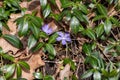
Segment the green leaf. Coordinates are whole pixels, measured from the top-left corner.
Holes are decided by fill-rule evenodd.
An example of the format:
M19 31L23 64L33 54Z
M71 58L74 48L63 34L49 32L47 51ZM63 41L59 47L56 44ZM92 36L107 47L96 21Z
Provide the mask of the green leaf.
M39 34L40 38L47 38L48 36L45 32L41 31Z
M54 5L56 5L56 1L54 0L50 0L50 2Z
M92 46L90 44L86 43L84 43L82 47L83 52L87 55L90 55L92 50Z
M94 40L96 40L95 34L93 30L91 29L87 29L85 30L82 32L84 36L85 35Z
M77 18L73 16L70 22L70 26L73 33L75 33L75 34L79 32L79 28L80 24L78 19Z
M26 35L28 31L28 22L24 20L25 21L21 21L18 25L18 34L20 37Z
M85 71L83 75L80 77L83 79L90 77L93 73L93 69L87 71Z
M14 57L6 53L2 53L1 56L5 59L9 60L13 62L15 59Z
M119 74L120 73L116 70L118 69L114 69L109 73L109 77L113 77Z
M63 61L64 64L66 64L64 65L69 64L71 69L74 70L76 69L75 63L71 60L73 59L67 58L66 57Z
M75 76L77 75L72 75L72 80L77 80L79 79Z
M47 0L40 0L40 4L43 10L45 8L47 4Z
M104 25L103 24L99 24L95 29L96 29L96 32L97 38L101 36L104 32Z
M107 15L107 9L101 4L97 4L97 7L96 5L98 12L102 15L108 16Z
M15 64L17 65L16 69L17 67L17 78L20 78L22 74L22 70L20 65L19 64Z
M116 46L114 45L109 45L105 47L103 52L106 53L107 53Z
M7 24L8 23L2 22L3 27L5 27L9 32L10 30L10 29Z
M47 75L44 77L44 80L55 80L53 76Z
M36 27L40 28L43 24L43 22L42 18L35 16L29 15L30 21L31 19L30 23L33 23Z
M62 8L72 7L73 6L73 2L68 0L60 0L61 4L62 4Z
M95 71L93 75L94 80L101 80L101 73L97 71Z
M32 32L36 39L40 38L39 37L39 35L40 29L33 24L31 24L31 28L30 26Z
M23 48L23 44L22 43L19 39L19 37L18 39L15 35L5 34L4 36L3 34L3 38L6 40L15 47L20 49Z
M51 36L50 37L48 41L48 43L51 43L49 44L54 43L56 42L56 37L57 39L58 35L59 34L55 33Z
M93 20L94 21L95 21L106 18L106 16L104 15L98 15L94 17Z
M120 25L120 21L116 18L114 17L110 17L110 20L114 25L119 26Z
M52 44L46 44L45 47L46 51L48 52L50 56L48 57L55 57L56 56L56 52Z
M51 11L50 5L47 5L43 12L43 14L44 18L48 17Z
M98 57L97 57L93 55L89 55L91 56L87 56L85 63L89 63L93 68L96 68L99 64L100 61L99 61Z
M35 52L39 50L39 49L43 47L44 43L43 42L39 42L36 46L32 48L32 51Z
M10 64L12 65L6 65L4 66L4 70L6 70L6 74L5 75L6 79L7 79L13 75L15 70L15 64Z
M24 68L28 70L30 70L30 68L29 64L24 61L19 61L18 64Z
M107 18L104 24L104 29L106 34L108 35L110 33L112 26L112 24L110 20L108 19Z
M81 4L80 5L79 7L82 12L86 14L88 13L87 7L85 5Z
M30 36L28 40L28 48L29 50L34 47L37 42L37 40L33 37L35 36L31 35Z
M0 31L2 31L2 25L3 27L1 20L0 22Z
M33 73L34 77L37 79L43 79L43 76L41 72L35 72L37 73Z
M73 10L73 15L77 18L82 22L84 22L88 24L89 22L88 17L81 12L80 10L76 9Z

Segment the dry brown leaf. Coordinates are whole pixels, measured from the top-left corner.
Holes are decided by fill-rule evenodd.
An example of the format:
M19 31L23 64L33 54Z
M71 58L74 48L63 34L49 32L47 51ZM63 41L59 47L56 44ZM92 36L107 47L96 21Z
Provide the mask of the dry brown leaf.
M53 32L56 32L58 28L54 21L52 21L48 24L53 30Z
M67 79L68 80L69 80L70 72L70 65L68 63L64 68L64 69L60 71L60 80L64 80L65 76Z
M2 38L0 38L0 47L2 47L3 51L6 52L10 51L10 50L14 51L12 52L15 53L19 50L18 49L14 47L5 40Z
M35 68L36 69L41 66L44 66L46 64L41 60L41 56L42 52L37 52L39 53L33 53L33 54L27 62L30 66L30 71L29 72L25 71L23 71L22 76L22 78L26 78L28 80L33 80L34 79L33 74L35 72Z
M28 6L28 2L24 1L20 3L20 7L23 8L27 8Z
M58 7L60 11L64 10L61 8L61 4L60 0L55 0Z

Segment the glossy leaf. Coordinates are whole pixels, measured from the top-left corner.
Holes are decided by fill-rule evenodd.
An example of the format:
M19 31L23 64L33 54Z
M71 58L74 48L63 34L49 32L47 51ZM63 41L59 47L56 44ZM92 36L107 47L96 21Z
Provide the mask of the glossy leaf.
M28 28L28 22L26 21L21 21L18 26L18 35L21 37L27 34Z
M107 15L107 9L101 4L97 4L97 7L96 5L98 12L102 15L108 16Z
M37 79L43 79L43 76L41 72L35 72L37 73L33 73L34 77Z
M93 20L94 21L100 20L106 18L106 16L102 15L98 15L94 17Z
M20 49L23 48L23 44L22 43L19 39L19 37L18 39L15 35L5 34L4 36L3 34L3 38L6 40L15 47Z
M22 70L20 65L19 64L15 64L17 65L16 69L17 67L16 71L17 69L17 78L20 78L22 74Z
M28 40L28 48L29 50L34 47L37 42L37 41L33 35L30 35L29 39Z
M40 29L33 24L32 23L30 28L32 32L36 39L40 38L39 37L39 35Z
M56 52L52 44L46 44L45 47L46 50L49 54L51 58L51 56L54 57L56 56Z
M99 64L100 61L99 60L96 56L92 55L88 56L87 55L85 62L85 63L89 63L93 68L96 68Z
M50 5L47 5L43 12L43 14L44 18L48 17L51 11Z
M6 23L2 22L3 27L5 27L9 32L10 30L10 29L6 22L4 22Z
M15 64L11 64L13 65L8 65L4 66L4 68L6 71L5 77L8 79L10 77L14 74L15 68Z
M91 54L92 46L90 44L84 43L82 47L83 52L87 55L90 55Z
M86 14L88 13L87 7L85 5L81 4L79 7L82 12Z
M48 43L51 43L49 44L54 43L55 43L56 39L58 36L58 35L59 34L55 33L51 36L50 37L48 41Z
M94 31L91 29L87 29L83 31L83 34L94 40L96 40L96 37Z
M79 32L79 28L80 24L78 19L76 17L72 17L71 22L70 20L70 25L72 32L76 34L77 33Z
M91 76L92 76L93 72L92 68L91 70L85 71L83 75L80 77L83 79L87 78Z
M30 70L30 66L28 65L29 64L24 61L19 61L18 64L24 68L28 70Z
M31 19L30 23L34 24L37 28L39 28L43 25L43 21L42 18L35 16L29 15L30 21Z
M87 16L83 14L80 10L74 9L73 12L74 16L80 20L78 21L84 22L88 24L89 22Z
M41 31L39 34L40 37L43 38L47 38L48 36L45 32Z
M68 0L60 0L61 4L62 4L62 8L65 8L70 7L74 4L70 1Z
M14 57L6 53L2 53L1 55L4 59L9 60L13 62L15 59Z
M35 52L39 50L39 49L43 47L44 43L43 42L39 42L36 46L32 48L32 51Z
M94 80L101 80L101 73L97 71L95 71L93 75Z
M45 8L47 4L47 0L40 0L40 4L43 10Z
M104 25L102 24L98 25L96 28L96 32L97 38L101 36L104 32Z
M108 35L110 32L112 28L112 24L110 20L108 19L107 18L104 24L104 29L106 34Z
M2 22L0 20L0 31L2 31Z

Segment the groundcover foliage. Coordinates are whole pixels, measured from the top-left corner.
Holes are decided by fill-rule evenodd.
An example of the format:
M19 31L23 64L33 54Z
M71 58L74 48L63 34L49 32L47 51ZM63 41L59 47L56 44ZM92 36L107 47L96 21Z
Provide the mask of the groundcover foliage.
M34 79L45 80L55 80L59 79L60 70L64 70L65 66L69 64L71 75L67 76L62 76L65 78L61 80L80 80L84 79L91 80L120 80L120 61L119 63L120 57L120 27L119 29L120 23L120 0L38 0L40 9L38 10L33 10L30 14L24 13L29 10L20 6L20 3L24 3L24 0L3 0L0 9L0 34L1 38L5 39L9 44L15 47L21 51L27 50L28 55L33 55L39 51L42 51L46 57L42 59L47 64L62 64L62 66L58 72L54 73L56 76L52 74L48 74L43 71L40 66L33 74ZM25 70L29 71L31 67L27 62L22 59L17 58L10 53L3 50L1 45L0 50L0 80L27 80L22 77L22 71ZM3 28L10 31L9 25L7 25L7 21L10 19L10 15L14 13L15 14L21 13L20 17L14 20L17 26L17 34L3 34ZM55 26L49 24L52 20L57 26L56 31L54 28ZM41 10L41 17L35 15ZM21 38L26 39L26 46ZM30 2L33 0L26 0L26 2ZM16 77L14 76L16 73Z

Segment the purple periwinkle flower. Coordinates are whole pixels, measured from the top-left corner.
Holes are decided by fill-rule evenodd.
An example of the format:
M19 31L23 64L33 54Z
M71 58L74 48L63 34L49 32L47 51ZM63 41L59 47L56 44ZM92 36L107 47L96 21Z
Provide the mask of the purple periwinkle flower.
M46 25L42 26L42 30L47 34L49 35L53 33L52 27L51 29L47 23Z
M58 41L62 41L62 45L66 45L68 43L66 42L71 42L70 34L69 33L57 32L58 33L58 37L55 39Z

